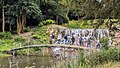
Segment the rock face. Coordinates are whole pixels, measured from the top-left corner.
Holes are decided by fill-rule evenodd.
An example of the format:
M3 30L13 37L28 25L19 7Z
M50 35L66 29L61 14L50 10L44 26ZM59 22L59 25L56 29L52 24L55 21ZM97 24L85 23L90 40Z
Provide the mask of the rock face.
M115 46L120 46L120 31L118 32L114 32L114 36L112 42L113 40L112 45Z

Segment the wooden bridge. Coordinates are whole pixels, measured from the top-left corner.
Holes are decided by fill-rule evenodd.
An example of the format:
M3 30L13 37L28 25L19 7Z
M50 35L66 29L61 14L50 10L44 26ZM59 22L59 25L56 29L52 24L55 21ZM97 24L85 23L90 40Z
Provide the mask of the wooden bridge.
M49 47L47 48L56 47L67 48L71 48L85 50L89 49L93 50L97 50L95 48L83 47L84 46L71 45L59 44L42 44L38 45L31 45L19 47L15 48L5 51L5 52L10 53L18 50L30 48L41 47Z

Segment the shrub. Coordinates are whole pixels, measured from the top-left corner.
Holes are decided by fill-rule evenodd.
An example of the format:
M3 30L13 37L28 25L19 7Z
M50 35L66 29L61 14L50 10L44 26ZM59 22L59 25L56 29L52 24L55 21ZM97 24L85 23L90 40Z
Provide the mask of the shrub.
M26 41L26 39L20 36L18 36L14 38L15 42L22 42Z
M108 45L107 47L108 43L109 40L108 37L104 36L100 39L100 42L102 46L103 50L104 48L107 49L108 49Z
M34 33L33 38L40 39L43 37L39 36L41 35L35 34Z
M23 28L23 32L29 32L30 30L30 28L28 26L27 28Z
M120 59L120 56L119 58L120 54L120 49L118 48L119 49L115 48L111 48L107 50L101 50L100 52L96 52L89 54L91 55L86 55L88 56L84 58L88 61L90 61L88 62L92 65L95 65L107 62L112 61L118 61L119 63Z
M107 50L103 50L102 53L104 59L105 57L107 61L120 61L120 49L118 48L111 48Z
M107 43L108 41L108 37L104 36L100 39L100 43Z
M0 38L3 39L12 39L12 34L9 32L0 32Z
M41 27L43 26L43 23L41 22L37 25Z
M76 21L72 20L73 21L69 21L68 27L71 28L93 28L93 26L89 25L92 23L86 22L83 20Z
M50 37L48 33L46 33L46 32L48 28L48 26L42 26L44 27L40 27L33 29L34 32L32 36L34 39L32 42L34 43L32 44L38 44L43 43L41 44L45 43L43 44L48 44L50 39Z
M13 44L14 42L14 40L12 39L5 39L3 40L4 39L0 40L0 43L5 44Z
M47 22L45 23L50 24L55 24L55 21L50 19L45 21Z
M57 23L53 20L49 19L50 20L46 20L39 23L40 28L41 26L51 24L53 24Z
M42 21L43 24L46 25L47 25L47 22L46 21Z

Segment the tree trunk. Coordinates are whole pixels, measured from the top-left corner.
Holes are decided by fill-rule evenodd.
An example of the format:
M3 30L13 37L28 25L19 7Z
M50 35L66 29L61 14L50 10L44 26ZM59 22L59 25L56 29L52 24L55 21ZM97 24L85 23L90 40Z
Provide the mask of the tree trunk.
M26 27L26 15L24 15L24 27Z
M56 22L58 26L58 14L56 17Z
M78 16L78 22L79 20L79 14Z
M19 16L17 16L17 34L20 34L21 32L21 17Z
M17 34L21 34L19 32L19 17L17 15Z
M6 31L5 30L5 20L4 9L4 0L3 1L2 12L2 32Z
M9 24L9 28L11 32L12 31L11 24Z
M21 29L22 27L21 31L23 32L23 30L26 26L26 15L24 14L22 15L22 19L21 26L22 24Z
M23 16L18 16L17 19L17 32L19 35L22 31L23 33L23 30L26 24L26 15L21 15Z
M22 27L21 20L21 16L19 16L19 35L21 33Z
M78 22L80 18L80 16L79 18L80 12L78 12Z

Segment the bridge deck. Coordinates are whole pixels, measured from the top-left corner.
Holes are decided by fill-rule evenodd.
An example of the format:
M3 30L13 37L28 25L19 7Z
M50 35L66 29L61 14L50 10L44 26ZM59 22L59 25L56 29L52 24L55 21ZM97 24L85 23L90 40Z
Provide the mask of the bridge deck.
M42 44L38 45L31 45L25 46L14 48L10 50L6 51L8 52L15 51L23 49L31 48L38 47L57 47L70 48L81 49L85 50L88 49L97 50L95 48L83 47L84 46L71 45L59 44Z

